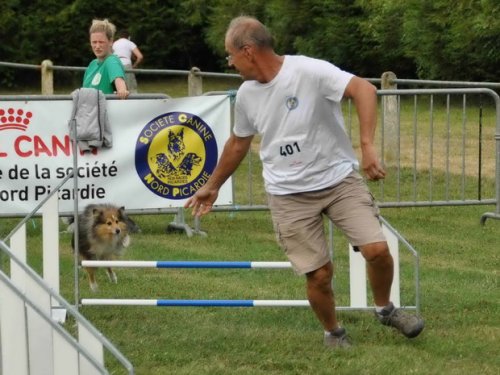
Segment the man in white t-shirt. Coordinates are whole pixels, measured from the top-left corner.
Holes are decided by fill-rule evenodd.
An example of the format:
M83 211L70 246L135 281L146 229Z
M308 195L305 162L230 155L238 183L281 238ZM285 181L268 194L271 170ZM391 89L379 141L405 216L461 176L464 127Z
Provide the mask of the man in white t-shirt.
M281 56L274 53L272 36L264 25L254 18L243 16L232 20L226 33L225 42L229 65L235 67L245 81L237 92L235 107L235 125L217 166L210 178L185 204L185 208L192 208L194 215L200 216L209 212L217 198L220 187L236 169L249 150L254 135L261 135L260 157L263 163L263 175L274 227L281 246L297 273L306 276L307 295L311 306L324 329L324 345L331 347L347 347L351 344L345 330L337 321L332 287L333 267L323 229L323 215L327 216L346 236L356 251L360 251L366 260L369 279L376 308L375 315L382 324L394 327L409 338L417 337L424 327L423 319L395 307L389 299L393 276L393 261L380 225L378 208L363 179L358 172L359 164L345 130L340 101L345 97L354 101L360 124L361 168L368 179L376 180L385 178L385 171L378 159L374 143L377 114L377 100L376 89L372 84L325 61L302 56Z
M119 57L125 69L135 69L141 63L143 59L143 55L142 53L135 43L130 40L130 36L127 30L122 30L119 34L119 38L113 44L113 53ZM128 88L131 93L137 93L137 83L136 78L134 73L127 71L125 79Z

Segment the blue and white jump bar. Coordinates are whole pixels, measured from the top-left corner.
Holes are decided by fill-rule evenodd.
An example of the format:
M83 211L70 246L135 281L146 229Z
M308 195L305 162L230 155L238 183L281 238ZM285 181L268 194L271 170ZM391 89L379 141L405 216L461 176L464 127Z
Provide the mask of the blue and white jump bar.
M159 299L81 299L80 303L83 305L90 305L113 306L111 305L174 307L303 307L310 307L309 300L207 300L201 299L197 300ZM269 261L160 261L82 261L81 265L85 267L145 268L195 268L228 269L232 268L243 269L279 269L292 268L291 262Z
M85 267L104 267L127 268L227 268L250 269L255 269L259 268L268 269L292 268L291 263L285 261L281 262L273 261L104 261L84 260L80 264Z
M81 305L96 305L107 306L116 305L139 306L175 307L309 307L310 305L308 300L203 300L153 299L81 299Z

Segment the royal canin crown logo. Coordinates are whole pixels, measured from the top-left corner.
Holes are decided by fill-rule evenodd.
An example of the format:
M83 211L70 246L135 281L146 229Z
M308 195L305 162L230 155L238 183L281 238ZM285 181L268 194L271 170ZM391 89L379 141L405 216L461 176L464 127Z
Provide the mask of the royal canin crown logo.
M6 110L0 108L0 131L5 130L15 129L25 131L30 123L33 113L28 111L26 113L23 109L19 109L9 108Z

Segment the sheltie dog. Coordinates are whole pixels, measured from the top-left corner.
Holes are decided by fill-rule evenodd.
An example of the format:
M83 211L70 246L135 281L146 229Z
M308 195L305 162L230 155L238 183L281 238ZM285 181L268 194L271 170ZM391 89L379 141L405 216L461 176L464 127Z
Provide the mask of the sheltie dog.
M80 258L84 260L112 260L120 257L123 253L125 248L129 246L130 242L129 232L133 232L135 223L125 214L124 207L119 207L109 204L89 204L78 217L78 250ZM98 288L95 276L95 267L84 267L87 273L90 287L92 291L96 292ZM106 271L111 282L117 283L117 276L109 266ZM73 249L75 248L75 232L73 232L73 236L71 244Z

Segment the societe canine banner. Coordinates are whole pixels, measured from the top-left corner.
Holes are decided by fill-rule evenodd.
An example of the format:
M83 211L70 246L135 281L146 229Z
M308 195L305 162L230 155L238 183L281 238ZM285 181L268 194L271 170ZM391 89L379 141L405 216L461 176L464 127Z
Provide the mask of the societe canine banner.
M169 99L143 99L107 100L107 108L112 136L112 147L104 147L82 153L79 148L76 156L78 177L76 190L72 178L58 190L59 212L68 213L73 212L74 198L78 196L80 209L90 203L110 203L136 210L181 207L210 177L222 152L223 146L230 134L230 101L228 95L215 95ZM72 112L73 100L32 100L23 101L0 101L0 215L5 216L18 216L31 212L74 168L73 148L68 125ZM232 185L229 179L221 189L216 205L232 204Z

